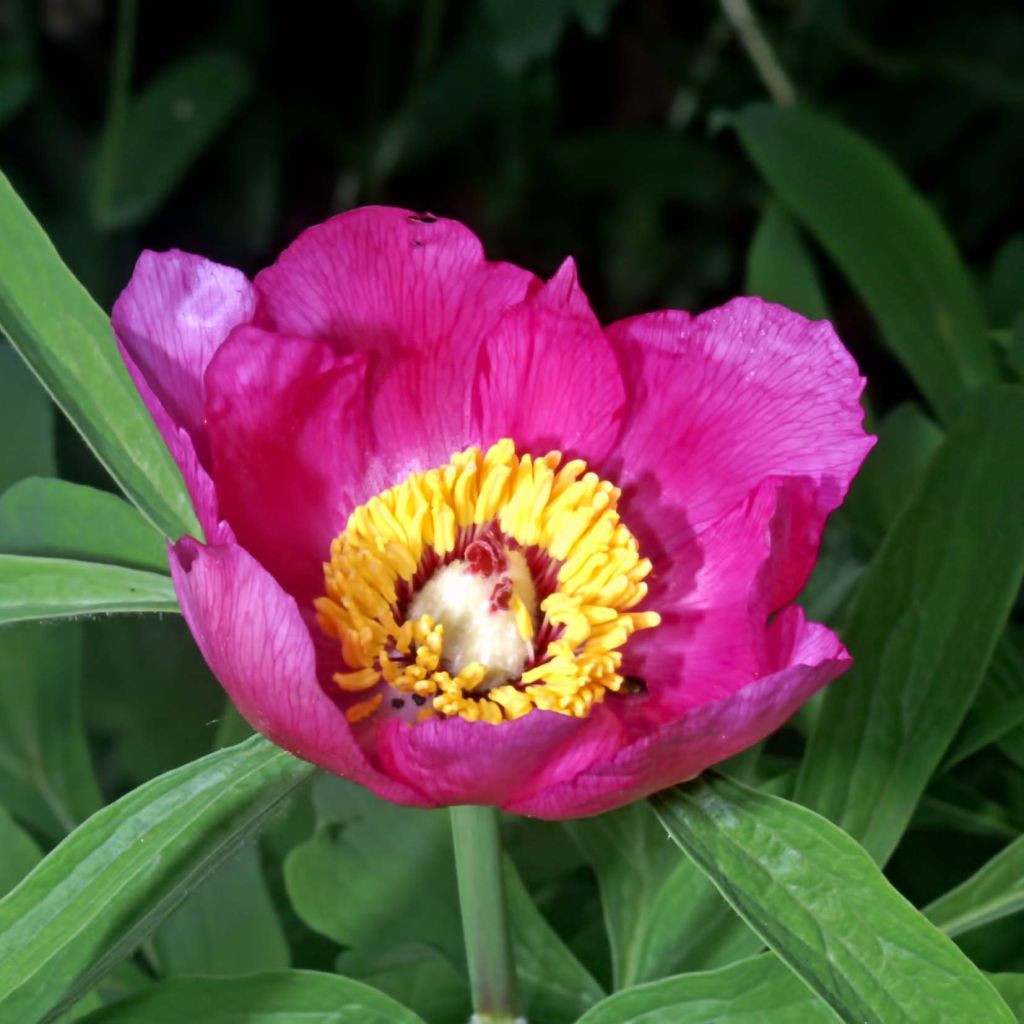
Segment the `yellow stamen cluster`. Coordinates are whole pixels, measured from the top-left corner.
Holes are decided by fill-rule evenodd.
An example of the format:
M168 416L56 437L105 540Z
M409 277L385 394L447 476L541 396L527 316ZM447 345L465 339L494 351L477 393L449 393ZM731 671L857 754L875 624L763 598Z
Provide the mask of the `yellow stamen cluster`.
M659 624L656 612L630 612L646 595L650 561L639 556L638 543L616 513L620 491L576 460L562 464L558 451L537 459L517 455L513 443L506 438L483 453L473 447L455 455L447 466L411 474L403 483L378 495L351 513L345 530L331 543L330 562L325 565L326 596L316 600L319 624L327 635L339 641L347 671L333 677L342 689L356 694L385 683L398 691L430 700L423 712L496 723L520 717L535 708L582 717L609 692L621 689L622 647L634 631ZM524 548L539 547L557 564L557 586L540 604L540 615L557 630L538 664L524 672L520 681L482 689L488 666L473 662L452 675L445 666L443 625L425 614L415 621L398 622L400 580L410 585L428 548L443 560L455 550L459 531L492 523ZM515 595L511 603L519 634L528 640L539 632L523 602ZM346 714L354 721L372 714L382 702L381 692L353 704Z

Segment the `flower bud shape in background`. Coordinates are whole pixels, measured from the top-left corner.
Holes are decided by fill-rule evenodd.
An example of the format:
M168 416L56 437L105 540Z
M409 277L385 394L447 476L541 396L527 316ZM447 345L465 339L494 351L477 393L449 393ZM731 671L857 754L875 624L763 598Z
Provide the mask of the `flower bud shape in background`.
M872 442L862 429L862 377L830 326L751 297L703 313L655 312L601 327L568 259L547 283L512 264L487 261L477 237L457 222L390 208L363 208L310 228L251 283L241 272L183 252L143 253L112 314L115 333L132 377L186 480L206 542L184 536L170 547L171 570L184 615L211 669L252 726L287 750L399 803L423 807L482 803L541 818L568 818L606 811L688 778L762 739L852 662L836 636L792 605L813 567L826 517L838 506Z

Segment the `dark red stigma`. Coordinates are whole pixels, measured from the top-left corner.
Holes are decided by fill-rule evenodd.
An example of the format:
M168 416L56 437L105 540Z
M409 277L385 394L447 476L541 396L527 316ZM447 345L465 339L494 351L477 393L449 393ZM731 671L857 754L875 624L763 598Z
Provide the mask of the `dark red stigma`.
M476 538L467 546L465 554L470 570L473 574L485 577L506 571L508 567L508 559L504 538L496 523L492 522L480 530Z

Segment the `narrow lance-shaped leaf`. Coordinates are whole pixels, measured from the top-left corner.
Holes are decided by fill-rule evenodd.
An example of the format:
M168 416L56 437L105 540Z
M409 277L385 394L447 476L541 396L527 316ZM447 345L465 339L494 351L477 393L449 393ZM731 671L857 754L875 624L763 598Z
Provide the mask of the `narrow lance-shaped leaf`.
M981 301L946 229L889 158L873 145L830 118L806 110L759 103L745 108L731 120L747 153L784 204L805 224L823 247L829 251L875 315L888 343L942 419L952 420L971 391L997 377L996 361L989 347Z
M929 905L924 911L925 916L949 935L955 936L1024 909L1024 835L1009 845L960 885Z
M0 326L121 487L162 533L175 538L187 533L201 535L182 479L153 422L140 400L117 350L107 317L65 266L46 235L2 173L0 178Z
M957 1024L966 1021L1007 1024L1015 1019L991 985L964 954L893 889L863 849L833 824L800 806L713 775L652 797L654 808L675 842L704 870L734 908L796 974L845 1021L855 1024L866 1022Z
M315 770L259 737L166 773L98 812L63 842L0 904L0 1019L26 1024L53 1019L128 954L221 862L262 827L272 811Z
M166 573L168 562L165 546L159 535L137 510L120 498L107 492L57 479L28 478L14 485L0 496L0 552L101 562Z
M885 861L897 843L927 783L974 698L1024 574L1024 517L1020 513L1024 484L1024 388L997 386L978 393L929 464L920 488L891 529L860 584L844 637L856 661L851 673L828 689L801 768L795 799L823 813L860 841L879 862Z
M835 1024L836 1015L772 954L765 954L712 971L672 976L619 991L595 1006L580 1018L578 1024L732 1024Z
M173 584L168 576L118 566L64 559L0 554L0 624L23 621L53 619L90 614L123 612L171 612L179 610Z
M162 982L136 996L96 1011L83 1019L82 1024L177 1024L189 1020L210 1024L423 1024L421 1018L389 997L360 982L330 974L297 970L256 974L243 978L187 978Z

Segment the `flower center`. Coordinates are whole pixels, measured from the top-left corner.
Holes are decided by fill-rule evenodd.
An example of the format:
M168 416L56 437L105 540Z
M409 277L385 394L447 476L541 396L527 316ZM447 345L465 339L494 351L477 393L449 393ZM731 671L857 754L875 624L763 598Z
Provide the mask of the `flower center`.
M617 516L619 490L576 460L564 464L558 451L538 459L518 454L507 438L483 453L473 447L455 455L447 465L411 476L353 511L343 532L333 541L325 573L326 595L315 602L320 629L338 643L346 669L333 679L351 699L345 714L353 723L376 713L386 701L393 712L419 720L437 715L498 723L540 709L584 717L593 705L623 687L622 648L633 631L658 625L658 613L631 611L646 595L650 561L640 557L637 540Z

